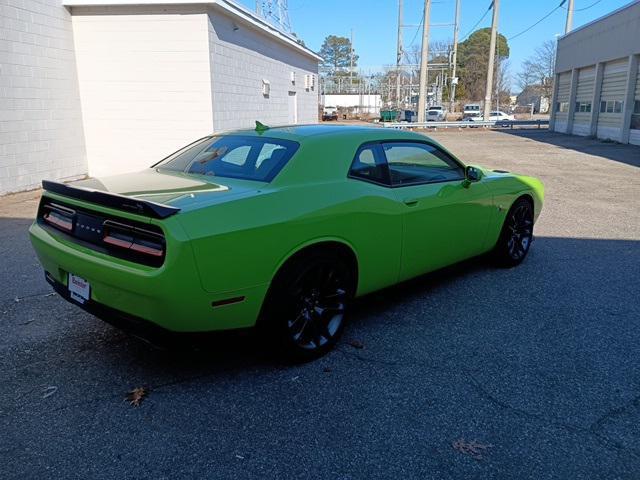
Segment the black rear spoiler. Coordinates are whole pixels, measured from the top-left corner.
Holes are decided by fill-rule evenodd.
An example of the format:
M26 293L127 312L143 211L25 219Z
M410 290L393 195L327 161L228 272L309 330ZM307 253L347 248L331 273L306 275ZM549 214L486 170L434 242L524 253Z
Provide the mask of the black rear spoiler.
M54 193L104 206L115 209L159 219L164 219L179 212L180 208L173 207L149 201L137 199L117 194L96 190L79 187L75 187L55 181L43 180L42 185L44 190Z

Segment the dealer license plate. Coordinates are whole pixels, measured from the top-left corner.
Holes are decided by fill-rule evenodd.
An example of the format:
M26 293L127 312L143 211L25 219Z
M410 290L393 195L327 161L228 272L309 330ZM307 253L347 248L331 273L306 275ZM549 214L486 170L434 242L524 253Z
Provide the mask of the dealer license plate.
M68 288L70 293L70 297L74 300L81 304L83 304L90 299L90 285L88 281L76 275L69 273L68 276Z

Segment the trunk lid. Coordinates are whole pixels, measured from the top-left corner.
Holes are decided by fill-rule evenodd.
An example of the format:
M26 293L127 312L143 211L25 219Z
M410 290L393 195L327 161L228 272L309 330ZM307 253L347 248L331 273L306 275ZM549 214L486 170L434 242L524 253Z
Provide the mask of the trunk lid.
M264 186L264 183L230 178L213 177L158 170L153 168L137 172L99 178L91 178L71 183L70 186L99 191L176 208L182 211L188 211L252 194Z

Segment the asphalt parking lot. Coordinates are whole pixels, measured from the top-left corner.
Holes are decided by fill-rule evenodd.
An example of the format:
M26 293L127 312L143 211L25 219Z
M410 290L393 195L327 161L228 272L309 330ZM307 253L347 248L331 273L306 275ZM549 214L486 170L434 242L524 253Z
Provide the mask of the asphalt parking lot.
M212 342L207 349L192 353L159 351L114 329L51 294L25 233L37 206L37 192L0 198L0 327L0 477L5 478L378 478L460 479L466 478L573 479L640 479L640 148L551 133L544 130L501 131L463 131L437 132L431 135L467 162L538 176L546 183L546 202L529 257L522 266L509 270L495 269L486 259L476 259L371 296L356 304L350 326L337 350L319 361L299 366L280 365L258 353L252 339L231 337ZM143 385L151 392L138 408L123 400L130 389Z

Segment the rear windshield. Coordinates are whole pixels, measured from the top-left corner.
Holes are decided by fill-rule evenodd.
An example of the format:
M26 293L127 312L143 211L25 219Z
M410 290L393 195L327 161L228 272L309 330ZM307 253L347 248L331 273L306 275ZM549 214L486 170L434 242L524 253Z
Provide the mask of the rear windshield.
M270 182L282 169L299 147L298 143L292 141L272 138L234 135L207 137L199 140L168 157L154 167L160 170L173 171L190 174L233 178L266 182Z

